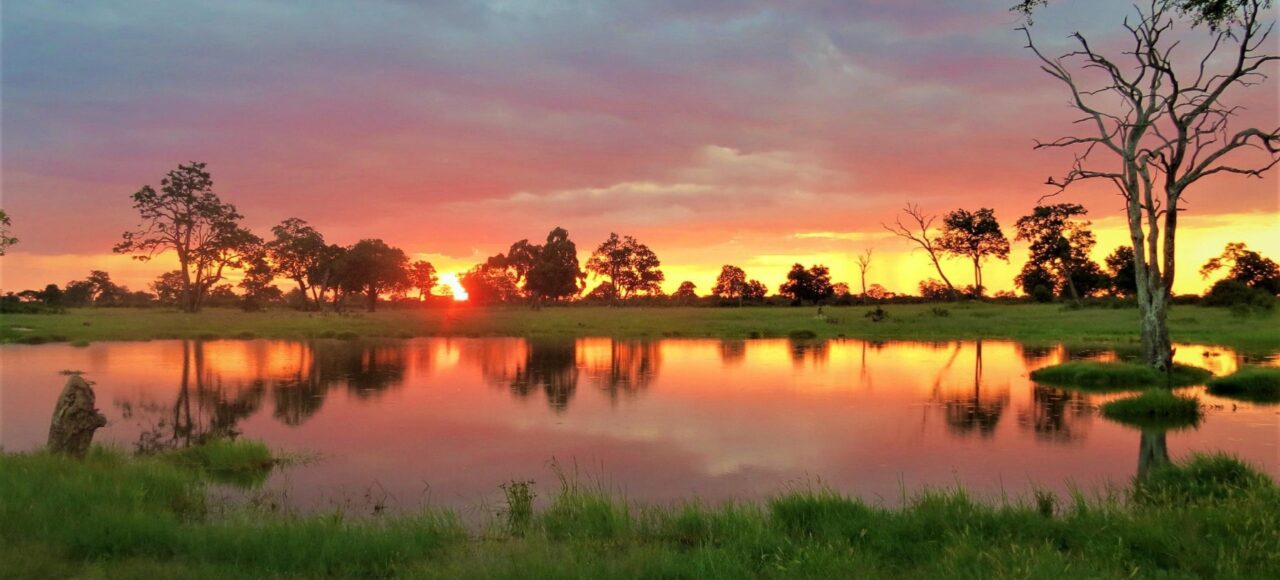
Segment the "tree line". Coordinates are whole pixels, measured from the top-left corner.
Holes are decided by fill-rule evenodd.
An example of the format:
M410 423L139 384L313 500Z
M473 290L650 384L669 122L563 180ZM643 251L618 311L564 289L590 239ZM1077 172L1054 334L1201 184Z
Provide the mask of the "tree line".
M95 270L85 279L9 295L8 300L67 306L139 306L156 302L194 313L206 306L239 306L251 311L280 302L300 309L341 311L348 302L361 302L372 312L384 297L421 302L430 298L440 281L436 267L378 239L362 239L348 246L328 243L322 233L300 218L287 218L271 229L269 237L260 237L241 225L242 215L213 191L213 180L204 163L192 162L167 173L157 190L147 185L131 196L141 224L123 234L113 251L146 261L165 251L177 256L178 269L161 274L150 286L151 292L133 291L114 283L107 272ZM693 305L700 298L695 284L686 280L668 297L663 292L664 275L657 253L634 237L613 233L594 249L584 264L579 262L577 247L565 229L556 227L538 244L523 238L460 275L458 281L474 304L524 303L535 307L574 300L610 304L641 300ZM1044 302L1062 299L1075 301L1102 296L1131 297L1138 293L1133 248L1121 245L1104 259L1105 268L1090 257L1096 242L1085 208L1077 203L1042 204L1015 221L1013 240L1028 244L1028 258L1014 282L1027 297ZM992 208L956 209L938 218L909 203L895 223L884 228L922 248L939 276L919 282L919 296L927 300L984 299L983 265L991 259L1009 261L1010 242ZM1280 291L1280 265L1239 243L1233 243L1200 270L1205 278L1223 269L1228 274L1209 290L1210 303L1269 305ZM854 292L846 282L833 282L827 266L794 264L775 294L794 304L851 303L897 298L878 284L866 285L874 251L869 247L857 256L861 292ZM769 288L736 265L724 264L708 296L721 305L764 304ZM945 259L962 259L971 264L973 284L957 288L942 266ZM241 273L237 292L227 280L232 270ZM287 294L274 284L277 280L292 283ZM601 281L588 291L588 274ZM998 292L996 298L1014 298L1012 292Z

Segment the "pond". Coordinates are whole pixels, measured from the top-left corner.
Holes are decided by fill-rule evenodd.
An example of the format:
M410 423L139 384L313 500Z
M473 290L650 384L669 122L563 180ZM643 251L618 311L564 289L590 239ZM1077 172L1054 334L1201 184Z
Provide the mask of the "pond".
M1026 494L1037 486L1055 490L1123 485L1148 463L1198 450L1228 450L1280 478L1280 407L1209 397L1199 386L1187 389L1207 405L1205 420L1195 429L1147 433L1101 417L1096 405L1116 395L1093 395L1036 384L1027 377L1032 369L1074 358L1114 359L1114 351L1025 346L1011 341L898 342L773 340L427 338L368 341L193 340L0 347L0 443L6 451L25 451L44 445L52 408L69 370L92 380L109 423L96 438L130 450L180 446L212 436L240 436L263 440L274 449L311 454L316 459L274 473L260 491L293 509L413 509L425 504L475 510L501 502L500 483L531 478L542 495L554 490L559 472L644 503L762 497L796 486L823 485L889 505L925 486L963 485L983 496ZM1227 374L1246 360L1226 348L1178 345L1177 360Z

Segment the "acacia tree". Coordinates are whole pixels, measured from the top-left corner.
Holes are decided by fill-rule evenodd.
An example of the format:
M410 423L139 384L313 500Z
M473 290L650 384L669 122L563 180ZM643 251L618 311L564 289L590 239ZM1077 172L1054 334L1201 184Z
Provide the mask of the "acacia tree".
M213 182L203 163L193 162L169 172L161 181L159 192L147 185L131 196L142 220L138 230L124 232L122 241L112 249L117 253L134 253L134 259L145 261L164 251L175 251L182 275L182 297L179 308L191 312L198 311L207 290L220 280L226 267L242 267L246 248L261 241L238 225L242 216L233 205L222 202L212 189Z
M1222 254L1207 261L1200 269L1201 278L1207 278L1215 272L1229 266L1226 278L1250 287L1263 289L1273 295L1280 294L1280 266L1274 261L1253 250L1249 250L1244 242L1227 243Z
M828 268L822 265L815 265L806 270L801 264L797 263L792 266L787 276L788 281L780 286L779 293L790 297L797 305L806 300L816 304L834 295L834 289L831 283Z
M419 290L419 301L423 300L437 284L438 278L436 269L430 262L419 260L409 265L407 275L407 287L411 288L415 288Z
M273 238L266 246L267 254L278 276L292 280L296 283L303 296L307 294L309 282L315 271L325 257L327 247L323 236L305 221L298 218L289 218L272 228ZM316 308L321 305L317 301Z
M984 286L982 274L982 261L990 257L1008 261L1009 242L1003 233L992 209L982 208L974 212L962 209L958 209L944 216L942 233L937 243L946 252L953 255L970 259L974 268L974 293L977 298L982 298Z
M639 293L657 293L665 277L660 268L660 261L652 250L631 236L620 237L615 233L611 233L609 238L600 245L591 256L586 265L587 270L599 276L608 278L614 293L624 299Z
M895 221L894 225L881 224L883 228L897 236L915 243L925 250L953 299L957 297L958 293L942 268L940 262L944 250L937 239L933 238L930 232L932 223L936 220L936 216L926 216L917 204L908 203L903 211L915 225L904 225L900 215ZM914 231L917 227L919 232Z
M1041 62L1041 69L1064 84L1070 95L1070 105L1082 113L1082 133L1036 144L1036 148L1075 148L1075 162L1063 177L1047 180L1059 192L1079 181L1098 180L1111 183L1125 200L1126 219L1134 252L1143 359L1157 369L1169 369L1173 358L1166 317L1174 280L1177 222L1183 197L1198 181L1213 174L1226 173L1257 177L1280 161L1280 129L1230 128L1230 121L1241 108L1227 104L1223 98L1229 90L1251 87L1265 79L1266 64L1280 58L1266 52L1274 23L1265 21L1270 0L1151 0L1123 25L1131 38L1121 53L1107 56L1079 33L1072 35L1077 48L1059 57L1046 56L1034 43L1029 26L1023 27L1028 47ZM1202 53L1185 59L1173 51L1199 24L1207 28L1207 44ZM1024 0L1014 9L1029 12L1046 0ZM1235 153L1251 149L1258 153L1251 161Z

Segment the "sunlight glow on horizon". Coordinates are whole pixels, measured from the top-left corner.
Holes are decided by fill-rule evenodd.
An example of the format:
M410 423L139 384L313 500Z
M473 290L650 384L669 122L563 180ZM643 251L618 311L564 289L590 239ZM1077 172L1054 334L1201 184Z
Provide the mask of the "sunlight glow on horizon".
M447 272L440 275L439 284L448 288L452 297L456 301L464 301L468 300L469 296L465 289L460 283L458 275L453 272Z

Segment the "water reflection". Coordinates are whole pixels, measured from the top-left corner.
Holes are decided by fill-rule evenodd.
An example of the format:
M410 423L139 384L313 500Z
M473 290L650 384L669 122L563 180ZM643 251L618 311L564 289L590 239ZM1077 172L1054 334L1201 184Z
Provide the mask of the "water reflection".
M111 422L99 435L106 441L148 449L179 447L216 437L249 436L275 447L315 452L327 459L288 474L300 502L308 489L362 489L373 481L404 498L418 498L428 484L435 499L465 505L514 477L553 479L543 471L550 457L596 469L637 499L665 501L696 495L709 499L766 495L784 483L812 477L871 498L898 498L902 486L966 484L977 489L1016 491L1021 482L1091 484L1106 480L1121 482L1191 450L1226 449L1279 474L1275 408L1249 404L1214 406L1198 428L1170 433L1121 426L1098 415L1095 408L1115 395L1096 395L1035 384L1026 377L1031 369L1077 357L1113 358L1114 353L990 340L923 343L840 340L681 340L442 338L368 341L177 341L0 347L4 390L0 434L5 450L27 450L43 444L62 369L80 369L93 381ZM1243 358L1225 349L1178 345L1179 362L1210 361L1215 371L1232 371ZM1192 387L1207 405L1222 402ZM1135 434L1140 439L1138 461L1132 456Z

